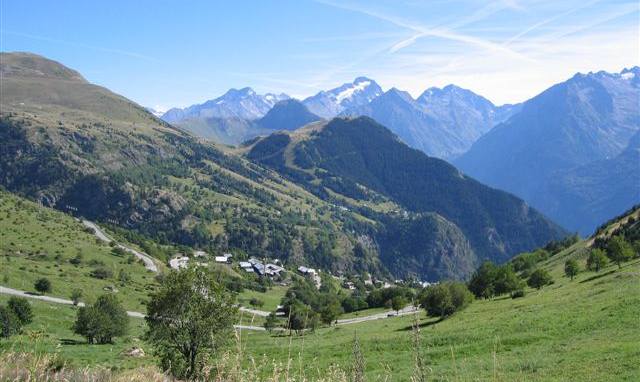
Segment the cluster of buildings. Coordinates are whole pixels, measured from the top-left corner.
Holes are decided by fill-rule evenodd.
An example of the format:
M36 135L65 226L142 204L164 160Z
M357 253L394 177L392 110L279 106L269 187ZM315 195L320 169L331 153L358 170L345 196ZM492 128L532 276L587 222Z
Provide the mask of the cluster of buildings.
M245 272L250 273L255 273L261 276L275 277L279 277L285 269L281 266L279 260L274 260L274 263L264 263L257 259L252 257L247 261L240 261L239 265Z
M169 260L169 266L173 269L177 269L186 268L190 263L194 263L198 266L208 266L209 254L204 251L198 250L193 252L193 257L191 258L183 255L179 255ZM230 263L233 255L230 253L226 253L221 256L216 256L213 258L215 263Z
M199 266L208 266L208 262L211 258L215 263L226 264L232 264L233 253L224 253L223 255L211 257L209 254L203 251L198 250L193 252L193 256L189 257L184 255L179 255L173 258L169 262L170 268L175 269L185 268L191 264L195 264ZM280 277L285 270L280 261L276 259L272 261L262 261L254 257L250 257L247 261L239 261L238 264L241 269L247 273L254 273L260 276L264 276L272 278ZM297 273L312 280L319 289L321 283L321 278L317 269L301 266L297 268Z
M321 284L321 279L319 274L314 268L310 268L303 266L299 266L297 270L299 274L300 274L313 280L316 285L317 288L320 288Z

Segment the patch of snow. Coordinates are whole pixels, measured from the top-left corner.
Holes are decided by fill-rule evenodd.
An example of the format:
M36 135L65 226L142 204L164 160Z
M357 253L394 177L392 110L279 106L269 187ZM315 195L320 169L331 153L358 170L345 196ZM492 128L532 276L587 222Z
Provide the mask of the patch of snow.
M634 78L635 77L635 73L631 72L626 72L621 74L621 78L625 80L630 80Z
M356 93L362 91L368 86L372 83L369 81L362 81L357 84L346 89L336 95L335 98L338 103L340 103L344 100L350 98Z

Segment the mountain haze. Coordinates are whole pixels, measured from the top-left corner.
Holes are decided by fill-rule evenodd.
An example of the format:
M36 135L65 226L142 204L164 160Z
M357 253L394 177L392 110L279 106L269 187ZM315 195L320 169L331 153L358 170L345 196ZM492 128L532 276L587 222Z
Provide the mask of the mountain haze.
M640 173L640 164L629 161L626 167L633 172L623 174L612 168L608 171L596 171L589 176L591 186L586 189L576 177L578 172L585 175L585 166L593 165L599 168L606 159L612 162L629 146L631 139L640 129L640 69L636 67L617 73L600 72L576 75L563 83L557 84L523 104L521 111L502 124L497 126L477 141L470 150L455 162L463 171L492 186L506 190L520 196L552 218L567 224L567 228L589 234L605 216L615 216L631 206L628 202L617 201L609 204L609 197L599 190L592 195L592 190L606 188L613 185L626 184L629 176ZM638 195L638 183L626 190L627 195ZM583 203L587 199L589 206L598 206L594 216L589 212L590 208ZM575 195L567 200L566 195Z

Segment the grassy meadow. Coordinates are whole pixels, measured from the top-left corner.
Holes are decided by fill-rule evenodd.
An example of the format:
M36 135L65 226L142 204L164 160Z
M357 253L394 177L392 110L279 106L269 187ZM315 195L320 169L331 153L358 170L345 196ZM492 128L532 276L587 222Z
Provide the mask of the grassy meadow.
M118 289L117 295L127 310L144 311L144 302L155 284L155 276L129 254L115 255L110 246L100 241L91 233L86 231L83 225L72 217L58 211L41 207L34 203L7 193L0 191L0 285L27 291L34 291L34 282L41 277L47 277L52 283L52 291L47 295L69 299L73 289L80 289L83 294L81 301L92 302L99 295L112 288ZM98 279L89 275L93 270L101 267L111 270L112 276L105 279ZM119 279L120 271L124 272L128 280L123 282ZM79 254L81 259L78 265L71 263Z
M640 368L636 362L640 357L640 260L629 261L620 269L612 264L598 273L583 271L572 281L563 275L563 262L570 257L577 257L584 268L583 241L549 259L544 265L554 277L554 284L539 290L527 289L526 297L515 299L504 297L475 301L465 310L443 321L427 317L423 311L417 317L419 328L419 352L424 362L428 380L559 381L636 381L640 375ZM315 380L326 377L328 370L348 371L353 360L353 341L357 336L366 364L366 376L369 381L409 381L413 375L416 351L413 326L416 316L406 316L321 329L303 336L288 336L283 333L241 331L239 340L229 350L234 358L240 353L240 361L255 377L272 378L275 368L288 371L289 378L297 376L296 380ZM87 345L69 331L75 308L33 301L36 319L23 334L2 343L2 350L26 350L58 353L74 365L100 365L110 367L129 368L155 363L146 344L138 339L145 323L133 318L130 334L113 345ZM141 346L147 353L147 357L132 359L122 356L121 351L134 345Z

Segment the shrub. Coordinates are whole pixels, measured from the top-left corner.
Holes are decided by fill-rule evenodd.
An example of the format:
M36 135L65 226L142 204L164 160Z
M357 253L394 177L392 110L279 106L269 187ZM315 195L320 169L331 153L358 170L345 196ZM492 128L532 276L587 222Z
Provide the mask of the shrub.
M114 337L124 336L128 330L129 319L126 312L114 295L110 294L106 294L99 297L93 305L87 307L83 307L78 310L76 320L73 327L74 333L84 336L87 340L89 344L97 343L99 344L112 343Z
M102 266L99 267L94 269L90 272L90 276L99 279L107 279L112 277L113 276L113 272L109 268Z
M27 299L25 298L13 296L8 300L7 306L15 315L19 321L21 326L30 324L33 320L33 314L31 306Z
M539 268L532 273L528 278L527 283L530 287L538 289L538 290L547 285L551 284L553 281L551 276L546 270Z
M579 273L580 269L578 263L575 259L570 259L565 262L564 270L567 277L570 277L571 280Z
M266 318L264 323L264 327L270 334L277 325L278 321L275 312L271 312Z
M428 315L444 317L448 316L464 308L471 303L473 299L473 295L464 284L456 282L451 282L447 283L442 283L427 287L424 292L421 298L421 305L426 311Z
M7 338L19 332L21 327L19 319L15 315L12 310L4 306L0 305L0 337Z
M605 254L605 252L601 249L596 248L591 250L587 259L586 265L589 270L593 271L598 272L607 265L608 259Z
M147 327L146 338L154 347L162 369L181 379L196 380L200 378L205 361L213 356L232 336L234 323L237 317L234 294L227 291L204 270L200 268L189 268L184 270L170 272L163 279L158 289L151 294L151 299L147 306Z
M49 279L45 278L39 278L34 284L34 286L35 290L43 294L46 293L51 292L52 288L52 285Z
M260 299L253 297L252 299L251 297L249 304L254 307L261 307L264 305L264 301L263 301Z
M83 259L83 255L81 254L77 254L77 255L69 260L69 264L70 263L73 265L79 265L81 264Z
M80 289L75 289L73 290L72 291L70 297L73 303L73 305L78 305L82 296L82 290Z
M614 236L611 237L607 246L607 256L620 267L623 262L630 260L633 256L633 249L630 244L626 242L622 236Z
M513 299L520 298L525 296L525 292L524 289L518 289L511 292L511 298Z

